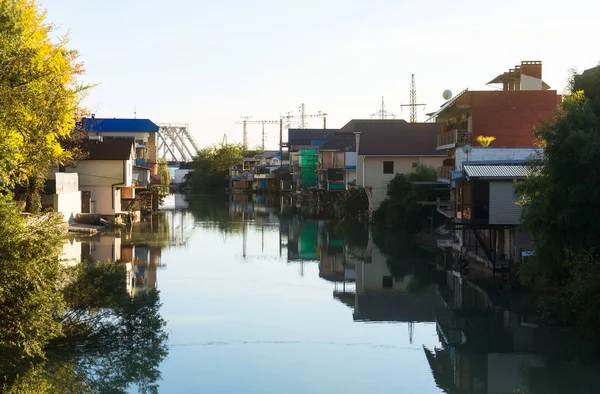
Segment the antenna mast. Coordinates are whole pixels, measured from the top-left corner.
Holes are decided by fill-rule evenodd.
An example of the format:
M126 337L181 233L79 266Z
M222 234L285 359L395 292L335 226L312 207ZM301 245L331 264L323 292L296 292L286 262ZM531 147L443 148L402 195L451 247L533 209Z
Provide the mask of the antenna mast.
M424 106L427 104L417 104L415 77L415 73L411 75L410 94L410 104L405 105L401 103L401 108L406 106L410 107L410 123L417 123L417 106Z
M252 117L250 116L242 116L243 122L242 120L243 126L243 141L242 143L244 152L246 152L248 149L248 143L247 126L248 120Z

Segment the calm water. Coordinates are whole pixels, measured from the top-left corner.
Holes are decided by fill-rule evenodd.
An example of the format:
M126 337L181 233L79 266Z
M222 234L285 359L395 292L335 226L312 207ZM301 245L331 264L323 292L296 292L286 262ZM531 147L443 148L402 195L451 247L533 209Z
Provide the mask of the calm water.
M119 233L74 240L64 249L73 259L88 256L101 260L121 260L128 268L128 288L133 296L146 289L158 288L169 335L167 357L152 358L135 368L160 371L156 376L139 370L140 375L153 375L161 393L467 393L596 393L597 360L589 346L576 347L570 335L538 328L534 320L514 312L509 305L495 300L480 288L450 274L437 274L431 265L436 259L412 240L395 240L344 225L282 214L282 200L247 202L244 197L214 199L173 196L166 201L164 212ZM128 391L137 392L136 373L131 373Z

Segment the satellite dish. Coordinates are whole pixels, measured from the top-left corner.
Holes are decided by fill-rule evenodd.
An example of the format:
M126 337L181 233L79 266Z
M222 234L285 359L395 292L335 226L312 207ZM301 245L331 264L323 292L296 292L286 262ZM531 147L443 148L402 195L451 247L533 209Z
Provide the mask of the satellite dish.
M467 144L462 147L462 149L463 153L468 154L472 151L473 148L472 147L470 144Z
M449 90L445 90L443 93L443 98L446 100L448 100L452 98L452 92Z

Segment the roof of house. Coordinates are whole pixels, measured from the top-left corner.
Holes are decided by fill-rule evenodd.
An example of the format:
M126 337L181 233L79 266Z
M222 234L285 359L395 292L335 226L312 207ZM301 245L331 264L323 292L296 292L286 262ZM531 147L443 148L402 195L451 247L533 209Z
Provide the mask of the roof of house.
M344 138L344 136L335 135L340 129L288 129L288 145L290 148L294 146L311 146L313 140L330 140Z
M527 177L529 172L527 166L523 165L464 165L463 168L466 175L471 178L502 179L522 179Z
M395 129L402 125L408 124L407 120L399 119L352 119L345 125L340 129L340 133L346 133L369 132L375 130L390 130Z
M146 133L159 131L159 126L148 119L136 119L114 118L84 118L82 121L85 131L90 132L142 132Z
M127 160L131 158L133 153L133 139L127 138L122 138L120 139L114 139L98 142L91 141L86 144L86 150L90 153L86 160Z
M361 133L358 155L387 156L445 156L445 152L436 150L437 140L437 136L440 130L440 125L436 123L414 123L401 122L393 124L381 125L370 128L364 128L366 131ZM363 129L362 125L359 129Z

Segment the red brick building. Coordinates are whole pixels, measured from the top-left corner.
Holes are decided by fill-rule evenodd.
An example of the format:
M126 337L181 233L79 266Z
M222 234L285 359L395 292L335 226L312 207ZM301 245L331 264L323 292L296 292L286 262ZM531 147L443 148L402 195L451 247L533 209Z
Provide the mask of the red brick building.
M463 91L443 105L432 117L436 122L443 124L437 139L437 150L447 150L448 157L440 171L440 177L449 179L449 172L455 169L454 161L456 148L468 144L478 148L477 136L492 136L496 138L490 147L499 148L527 148L534 147L534 129L540 126L540 120L551 120L555 110L562 101L556 90L550 90L548 85L542 81L542 63L538 61L524 61L520 65L498 76L487 84L502 84L502 90L478 91Z

